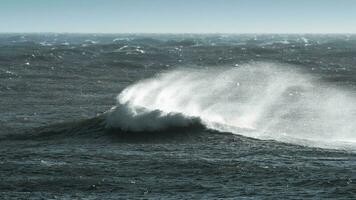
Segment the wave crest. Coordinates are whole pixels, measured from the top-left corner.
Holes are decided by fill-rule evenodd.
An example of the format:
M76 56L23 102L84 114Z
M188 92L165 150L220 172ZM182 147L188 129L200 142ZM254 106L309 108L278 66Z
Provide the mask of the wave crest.
M135 106L128 104L119 104L111 109L107 114L108 115L106 119L107 124L106 127L109 128L116 128L125 131L137 132L142 131L159 131L174 128L186 127L190 127L196 125L201 125L201 120L197 117L193 117L185 116L180 113L173 113L175 112L166 113L159 110L149 110L143 107Z

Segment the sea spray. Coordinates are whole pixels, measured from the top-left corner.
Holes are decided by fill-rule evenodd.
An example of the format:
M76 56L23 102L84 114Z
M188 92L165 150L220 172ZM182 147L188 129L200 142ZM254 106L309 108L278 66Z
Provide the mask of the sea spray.
M237 67L222 67L215 69L181 69L161 74L156 77L138 82L122 91L117 97L118 106L113 108L108 118L108 126L117 127L128 130L135 131L151 130L166 128L172 126L185 126L190 123L192 119L200 119L207 128L230 132L260 139L272 139L287 142L309 144L320 146L319 142L330 145L334 143L355 141L356 119L356 99L351 92L327 85L311 76L299 71L294 67L286 64L266 63L261 62L247 64ZM124 108L125 114L121 115ZM124 121L121 116L125 116Z

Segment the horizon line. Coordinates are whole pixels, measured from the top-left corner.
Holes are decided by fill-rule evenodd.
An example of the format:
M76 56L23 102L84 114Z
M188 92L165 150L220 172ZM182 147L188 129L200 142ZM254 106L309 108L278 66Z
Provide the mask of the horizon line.
M150 34L155 35L164 34L177 35L181 34L202 35L253 35L251 34L260 35L268 35L273 34L288 35L286 34L295 35L339 35L343 34L344 35L348 34L351 35L355 35L356 33L356 32L49 32L42 31L40 32L0 32L0 34L103 34L101 35L110 34L124 34L128 35L141 34Z

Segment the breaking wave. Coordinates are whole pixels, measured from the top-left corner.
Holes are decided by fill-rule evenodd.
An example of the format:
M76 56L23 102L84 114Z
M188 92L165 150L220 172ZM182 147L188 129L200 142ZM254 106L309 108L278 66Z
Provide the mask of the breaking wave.
M319 80L298 70L293 66L271 63L249 63L236 68L224 67L217 69L181 69L161 74L154 78L143 80L123 90L117 97L118 105L107 112L106 119L107 127L118 128L127 131L151 131L162 130L172 127L188 127L193 124L200 123L210 129L237 134L259 139L269 139L311 146L328 147L338 147L346 145L353 145L356 140L356 123L356 97L349 91L328 85Z
M114 128L118 128L124 131L136 132L141 131L157 131L169 129L174 128L185 127L189 127L202 124L200 118L196 117L185 116L181 113L169 112L165 113L157 109L153 110L150 110L144 107L136 106L132 106L128 104L121 104L116 106L111 109L110 114L106 121L109 127Z

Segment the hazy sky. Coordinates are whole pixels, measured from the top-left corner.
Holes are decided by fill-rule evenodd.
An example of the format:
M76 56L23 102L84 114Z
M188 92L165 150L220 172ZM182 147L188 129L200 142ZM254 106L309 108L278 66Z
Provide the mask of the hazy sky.
M179 32L198 33L344 33L356 33L356 0L0 0L0 32L88 32L105 33L109 32L118 33L143 32L156 33L175 33Z

